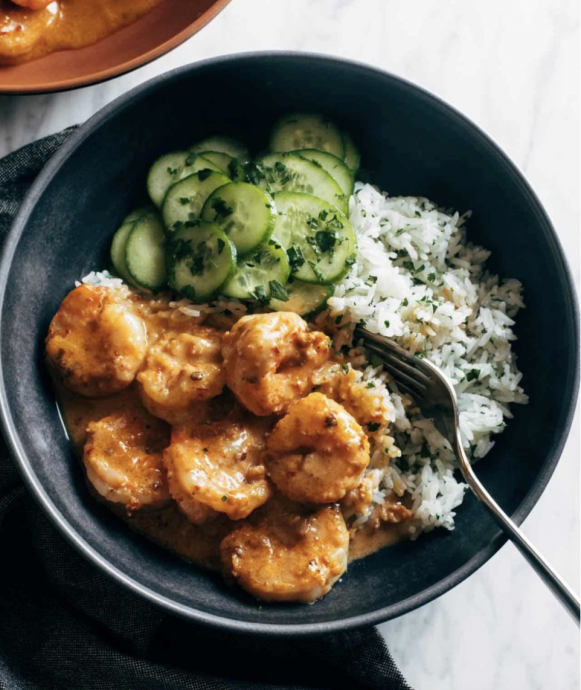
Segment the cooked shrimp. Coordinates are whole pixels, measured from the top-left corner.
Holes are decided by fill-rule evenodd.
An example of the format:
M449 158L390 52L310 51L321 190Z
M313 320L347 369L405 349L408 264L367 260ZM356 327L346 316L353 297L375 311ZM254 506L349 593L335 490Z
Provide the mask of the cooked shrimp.
M240 418L211 423L178 427L173 430L171 444L164 454L164 461L167 467L170 491L180 507L193 523L201 524L211 519L218 513L223 513L233 520L244 518L270 498L272 491L263 462L266 432L271 424L266 420Z
M136 315L129 302L125 301L121 292L103 287L83 285L74 289L65 297L50 325L46 345L47 357L65 386L76 393L89 397L101 397L120 391L132 382L145 357L147 342L146 328L142 319Z
M9 63L16 60L30 52L41 43L52 25L56 23L59 15L59 8L57 3L44 0L20 0L17 4L22 7L10 6L9 10L0 3L0 58ZM38 7L29 7L29 5L38 4Z
M149 350L143 370L137 376L143 403L151 413L173 424L186 422L195 413L199 403L219 395L225 386L225 378L222 366L221 343L221 334L213 328L194 325L187 332L177 333L170 333L157 341Z
M338 501L357 485L370 460L368 439L365 433L353 417L340 405L320 393L311 393L309 396L294 403L286 416L277 423L267 442L267 460L269 475L281 492L296 502L327 503Z
M40 10L45 8L53 2L53 0L11 0L16 4L22 7L33 10Z
M367 382L359 378L359 373L351 367L345 368L340 362L330 361L317 370L313 379L318 391L340 404L364 427L368 426L384 430L388 423L395 418L395 412L392 404L388 397L384 396L373 386L369 387Z
M282 500L274 499L225 537L220 548L224 573L257 598L269 601L289 601L312 602L324 596L346 570L349 544L349 536L345 522L337 506L325 506L314 511Z
M118 412L88 425L83 457L88 479L96 491L109 502L124 504L129 511L139 509L146 506L159 507L170 500L165 470L162 460L162 451L169 444L170 429L165 423L149 415L145 409L131 407L128 411Z
M223 338L223 352L227 384L243 405L255 414L261 416L285 413L293 402L311 390L314 371L328 359L330 339L321 332L311 332L303 319L296 314L287 312L243 316Z

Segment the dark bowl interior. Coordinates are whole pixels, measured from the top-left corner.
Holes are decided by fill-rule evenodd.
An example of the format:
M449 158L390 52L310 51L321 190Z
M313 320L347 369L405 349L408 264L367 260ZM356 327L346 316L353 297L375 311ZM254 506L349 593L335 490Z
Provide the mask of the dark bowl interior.
M478 466L479 475L500 504L520 522L539 497L556 463L569 428L577 382L577 318L573 286L558 241L539 202L517 170L489 139L460 115L425 92L390 75L360 65L322 57L276 53L229 57L187 67L146 84L106 108L76 133L44 171L23 206L11 234L1 270L4 283L1 323L2 402L5 429L29 485L66 535L105 570L149 598L195 620L246 631L303 634L382 621L407 612L451 588L485 562L503 542L494 523L470 494L458 512L455 532L436 531L413 543L402 543L355 563L327 597L311 606L259 604L237 591L228 589L218 577L191 566L130 531L89 496L61 424L43 364L43 340L50 319L75 280L92 270L107 267L110 238L126 212L143 196L146 171L156 156L216 132L243 138L256 153L266 146L266 135L276 117L289 111L311 110L327 114L353 134L373 182L394 195L425 195L443 206L473 211L468 238L493 250L490 268L503 276L519 278L524 283L527 308L518 318L516 350L531 404L514 409L515 416L486 461Z

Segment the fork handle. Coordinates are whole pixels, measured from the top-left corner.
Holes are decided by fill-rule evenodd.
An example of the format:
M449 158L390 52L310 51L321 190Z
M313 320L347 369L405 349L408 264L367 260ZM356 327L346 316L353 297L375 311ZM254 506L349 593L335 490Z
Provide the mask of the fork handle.
M578 598L547 562L522 532L500 507L477 478L462 447L461 442L457 439L456 444L462 473L471 489L492 514L502 529L541 578L572 616L579 626L580 623L580 604Z

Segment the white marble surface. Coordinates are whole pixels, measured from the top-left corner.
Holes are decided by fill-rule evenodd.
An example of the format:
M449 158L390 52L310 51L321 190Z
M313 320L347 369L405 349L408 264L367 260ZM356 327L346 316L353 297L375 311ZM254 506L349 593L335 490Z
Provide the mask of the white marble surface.
M111 82L70 93L29 97L0 97L0 155L72 123L81 122L112 99L153 76L183 64L223 53L262 49L289 49L321 52L353 58L382 67L424 86L454 105L492 135L528 177L551 216L579 281L579 144L578 3L574 0L414 0L235 0L214 22L183 46L153 64ZM417 690L573 690L579 687L579 639L576 627L510 544L469 580L435 602L381 628L402 671ZM552 482L524 526L526 533L579 591L579 416Z

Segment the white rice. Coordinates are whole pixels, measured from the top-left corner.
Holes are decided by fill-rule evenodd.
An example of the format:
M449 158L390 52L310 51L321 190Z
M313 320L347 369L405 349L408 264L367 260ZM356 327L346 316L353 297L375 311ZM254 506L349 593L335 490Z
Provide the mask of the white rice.
M350 204L350 219L358 238L358 257L350 273L336 288L328 306L333 317L342 315L341 327L363 323L368 330L391 337L413 353L425 357L442 368L455 385L459 401L462 442L472 458L483 458L495 444L490 438L504 429L505 419L511 417L509 403L527 403L512 349L514 316L523 306L520 281L514 280L501 281L486 271L484 263L491 253L466 241L464 223L470 215L444 212L426 199L410 197L389 197L370 185L358 183ZM407 398L398 392L397 386L381 368L368 366L363 375L379 387L388 386L395 413L395 442L402 452L384 472L376 492L376 502L382 502L387 492L410 493L418 532L440 526L453 530L455 509L462 502L466 486L453 477L456 461L449 443Z
M128 290L127 286L121 278L115 277L105 270L100 272L92 271L80 280L75 282L75 287L79 287L83 284L87 284L105 287L112 289L117 289L126 291Z

